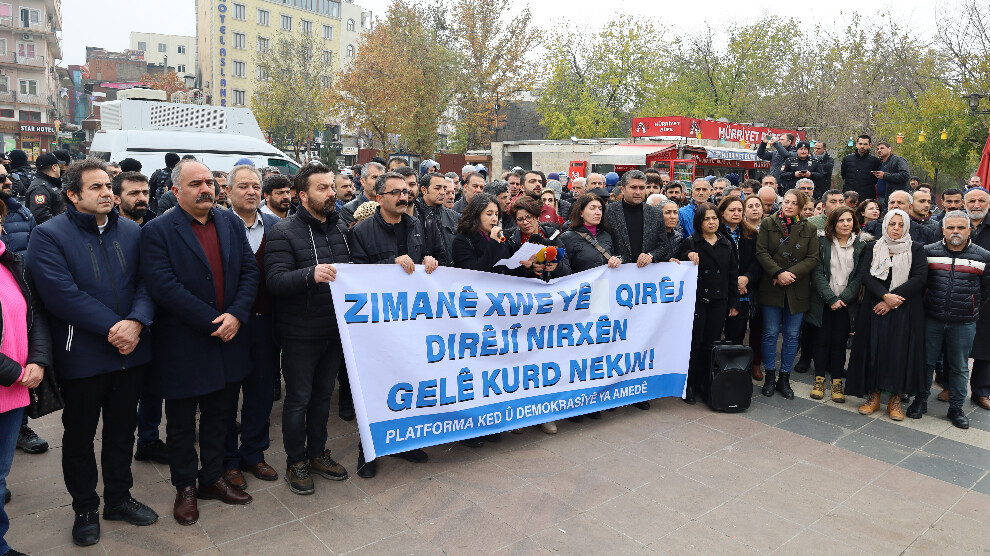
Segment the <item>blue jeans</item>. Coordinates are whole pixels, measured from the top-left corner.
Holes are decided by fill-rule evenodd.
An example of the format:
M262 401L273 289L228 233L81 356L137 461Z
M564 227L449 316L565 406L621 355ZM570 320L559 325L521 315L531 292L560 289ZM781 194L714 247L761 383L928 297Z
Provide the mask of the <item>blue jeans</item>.
M927 318L925 328L926 356L926 390L918 395L923 400L928 400L936 363L942 353L942 347L944 342L943 383L950 391L949 408L962 408L966 397L969 378L968 358L973 345L976 331L976 323L945 323L932 318Z
M779 373L790 373L798 348L801 328L804 313L790 314L786 299L783 308L766 305L761 306L763 317L763 326L762 347L765 369L771 370L775 369L776 361L776 345L778 336L782 331L783 339L780 357Z
M22 418L25 408L16 408L0 414L0 554L6 553L10 548L5 539L6 534L9 529L9 519L4 508L4 500L7 492L6 480L11 468Z

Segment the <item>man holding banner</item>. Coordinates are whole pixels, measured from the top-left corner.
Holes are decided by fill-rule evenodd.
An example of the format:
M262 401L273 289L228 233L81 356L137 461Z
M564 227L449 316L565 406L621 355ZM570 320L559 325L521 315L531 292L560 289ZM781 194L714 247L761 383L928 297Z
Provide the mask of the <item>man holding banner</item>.
M373 216L358 223L351 231L353 249L352 261L357 264L397 264L408 274L413 274L416 264L423 264L428 275L438 267L438 260L427 254L424 229L419 219L405 212L414 197L414 193L401 174L388 172L377 179L374 185L374 194L379 205ZM359 448L358 475L363 478L373 478L377 471L377 463L372 460L366 462L363 450ZM422 449L414 449L393 455L415 463L425 463L429 458Z

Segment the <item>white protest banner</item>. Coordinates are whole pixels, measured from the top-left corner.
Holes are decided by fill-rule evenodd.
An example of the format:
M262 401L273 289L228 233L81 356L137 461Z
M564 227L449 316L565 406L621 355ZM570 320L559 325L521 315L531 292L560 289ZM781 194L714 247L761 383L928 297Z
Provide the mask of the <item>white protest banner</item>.
M604 266L544 283L539 280L442 267L428 275L421 265L409 276L397 265L337 265L337 276L331 287L364 453L368 460L380 456L485 435L666 396L683 396L688 368L697 282L697 267L689 263L659 263L640 268L628 263L612 270Z

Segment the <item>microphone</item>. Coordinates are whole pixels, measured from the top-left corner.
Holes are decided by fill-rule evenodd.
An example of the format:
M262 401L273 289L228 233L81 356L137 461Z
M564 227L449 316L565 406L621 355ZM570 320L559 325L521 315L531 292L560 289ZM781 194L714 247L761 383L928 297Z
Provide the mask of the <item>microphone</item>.
M503 243L507 241L507 240L502 231L500 230L497 235L499 243Z

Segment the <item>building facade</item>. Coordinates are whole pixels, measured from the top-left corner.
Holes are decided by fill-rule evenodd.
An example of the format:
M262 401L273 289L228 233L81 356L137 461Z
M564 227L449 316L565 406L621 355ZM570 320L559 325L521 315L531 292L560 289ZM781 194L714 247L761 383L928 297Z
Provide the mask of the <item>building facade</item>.
M132 31L129 36L129 49L133 51L140 51L144 53L144 59L150 64L172 67L180 77L187 75L196 75L197 59L196 37L188 36L138 32Z
M40 154L51 151L58 127L58 107L60 103L60 89L54 61L62 57L60 41L61 23L60 0L8 0L0 3L0 143L5 152L17 148L24 150L32 161Z
M336 72L341 68L343 59L356 53L356 38L365 27L363 23L370 24L370 12L365 12L351 2L332 0L196 0L197 26L197 82L212 104L226 106L249 106L257 81L262 78L255 57L274 44L280 33L298 33L312 35L323 41L322 57Z

